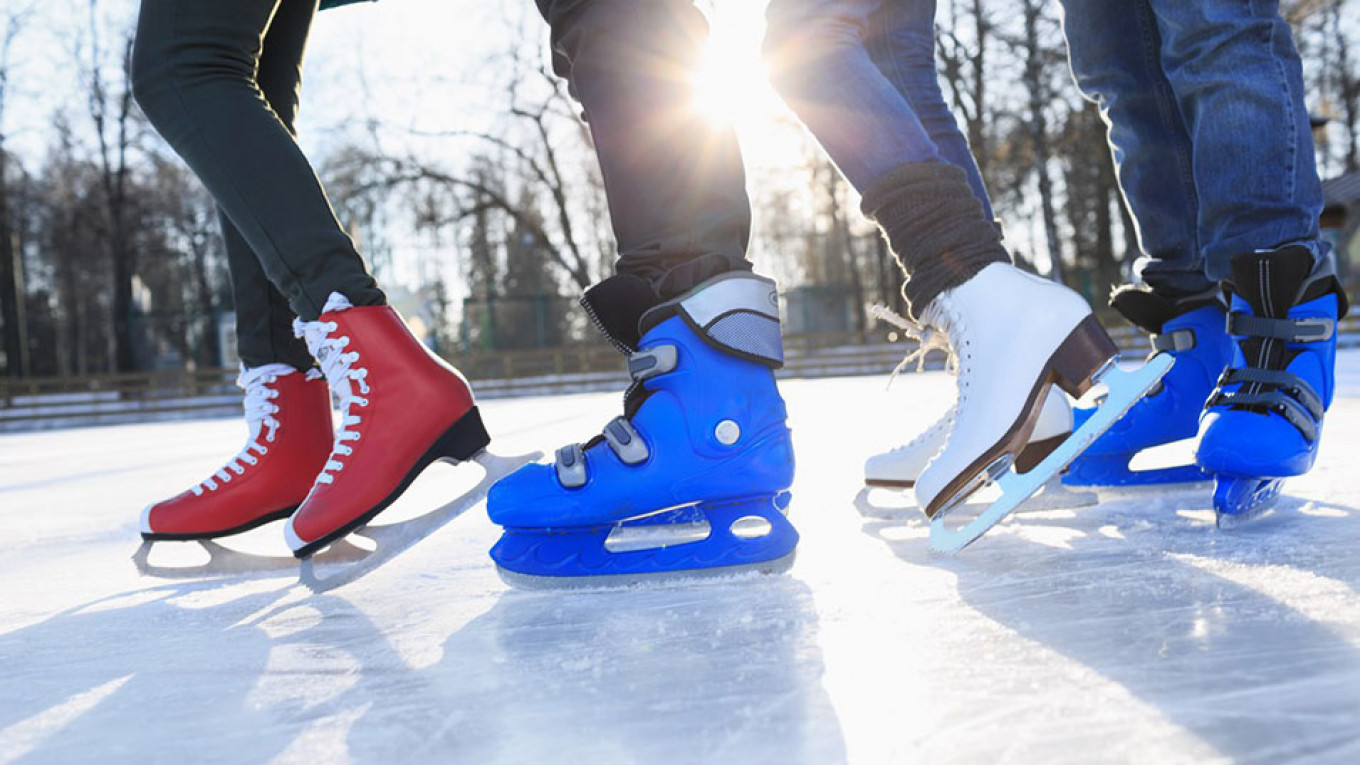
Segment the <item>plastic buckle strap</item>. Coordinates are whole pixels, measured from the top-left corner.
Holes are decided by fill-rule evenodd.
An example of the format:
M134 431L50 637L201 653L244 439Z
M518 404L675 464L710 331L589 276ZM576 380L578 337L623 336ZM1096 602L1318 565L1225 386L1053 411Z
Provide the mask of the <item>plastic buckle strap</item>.
M674 345L662 345L631 354L627 362L629 373L633 380L639 382L674 371L678 363L678 351Z
M1210 408L1219 406L1242 407L1260 407L1281 415L1297 429L1309 441L1315 441L1318 435L1316 419L1295 399L1279 391L1249 394L1238 391L1227 392L1220 390L1215 391L1206 406Z
M1235 312L1228 315L1227 331L1232 335L1282 340L1287 342L1298 343L1324 342L1331 339L1335 333L1335 321L1325 317L1313 317L1290 319L1274 319Z
M1321 398L1307 381L1295 374L1285 371L1269 370L1250 368L1226 369L1219 379L1219 386L1241 383L1246 384L1255 383L1280 390L1296 399L1315 419L1321 419L1326 412Z
M1164 334L1152 334L1150 340L1154 351L1161 352L1181 352L1191 350L1197 346L1196 335L1193 329L1183 328Z
M622 462L628 465L635 465L645 461L650 455L649 449L640 434L632 424L625 417L617 417L605 426L603 433L605 440Z
M584 451L580 444L571 444L557 450L555 466L559 482L566 488L579 488L587 482L587 475Z

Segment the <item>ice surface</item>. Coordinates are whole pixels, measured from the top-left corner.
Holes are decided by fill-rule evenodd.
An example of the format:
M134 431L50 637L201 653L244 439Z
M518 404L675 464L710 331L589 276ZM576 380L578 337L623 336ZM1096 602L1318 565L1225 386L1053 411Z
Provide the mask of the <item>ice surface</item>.
M1360 353L1348 352L1319 463L1310 475L1289 482L1279 513L1231 534L1214 530L1209 491L1109 494L1097 508L1021 512L953 560L927 553L925 524L916 519L864 519L854 508L863 455L914 435L948 407L952 381L942 374L905 375L885 394L881 377L785 382L800 464L791 515L803 534L798 560L788 575L569 593L513 592L499 581L486 554L497 534L478 504L407 552L353 584L317 596L298 585L292 569L206 580L144 579L131 563L141 505L189 486L239 449L240 423L214 420L0 436L0 763L72 762L819 763L1360 762L1360 487L1353 472L1360 442ZM586 438L618 410L617 395L590 395L487 402L483 409L500 453L515 454ZM437 466L383 518L415 516L481 479L477 466ZM286 556L276 525L226 543L240 549Z

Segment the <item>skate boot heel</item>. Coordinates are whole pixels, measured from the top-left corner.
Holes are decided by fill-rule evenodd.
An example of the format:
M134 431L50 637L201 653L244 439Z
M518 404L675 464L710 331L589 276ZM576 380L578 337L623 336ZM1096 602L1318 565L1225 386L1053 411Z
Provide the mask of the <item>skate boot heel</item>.
M1115 361L1119 351L1094 315L1088 315L1072 331L1055 352L1050 361L1054 380L1059 387L1074 398L1079 398L1094 386L1101 373Z
M430 454L433 459L451 461L456 463L468 461L486 448L490 442L490 437L482 421L478 408L474 406L443 433L430 448Z

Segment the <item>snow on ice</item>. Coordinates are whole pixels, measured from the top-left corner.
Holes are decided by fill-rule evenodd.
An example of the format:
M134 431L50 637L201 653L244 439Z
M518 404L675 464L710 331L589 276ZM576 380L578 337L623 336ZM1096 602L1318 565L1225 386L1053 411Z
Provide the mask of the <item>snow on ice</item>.
M511 591L499 581L486 554L497 535L478 503L430 537L354 583L318 595L298 584L295 566L205 579L145 578L132 563L140 508L205 476L240 446L240 422L209 420L0 436L0 762L641 763L1149 762L1360 763L1360 486L1355 479L1360 431L1360 352L1347 352L1318 465L1310 475L1290 481L1276 513L1231 534L1214 530L1208 490L1107 494L1099 507L1019 514L954 559L931 556L921 520L862 518L853 505L864 455L910 437L948 407L952 381L941 373L903 376L886 394L882 377L785 382L800 463L791 514L804 539L790 574L564 593ZM500 454L518 454L589 437L620 405L616 394L487 401L484 411ZM385 524L441 505L481 479L480 468L437 466L381 519ZM226 542L237 549L274 557L287 555L277 524ZM152 562L192 565L197 547L162 545Z

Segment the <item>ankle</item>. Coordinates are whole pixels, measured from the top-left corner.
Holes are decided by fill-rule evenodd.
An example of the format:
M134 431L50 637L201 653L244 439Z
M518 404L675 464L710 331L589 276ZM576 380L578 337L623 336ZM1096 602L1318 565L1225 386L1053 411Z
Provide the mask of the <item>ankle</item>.
M962 170L948 163L931 162L905 165L884 175L864 193L862 205L864 214L878 224L908 279L903 291L914 319L938 294L963 284L991 263L1011 263L1010 256L1002 244L1000 230L985 214L983 206L974 194Z

